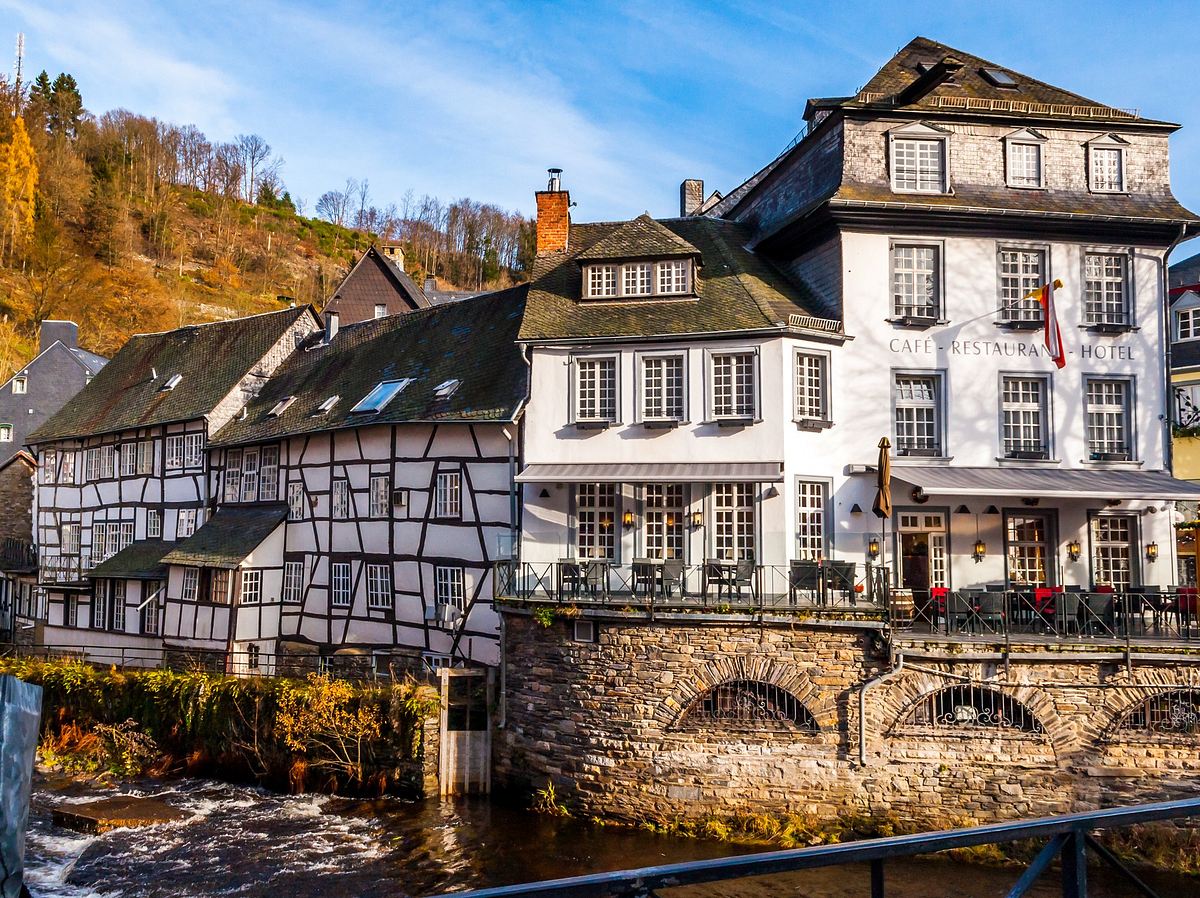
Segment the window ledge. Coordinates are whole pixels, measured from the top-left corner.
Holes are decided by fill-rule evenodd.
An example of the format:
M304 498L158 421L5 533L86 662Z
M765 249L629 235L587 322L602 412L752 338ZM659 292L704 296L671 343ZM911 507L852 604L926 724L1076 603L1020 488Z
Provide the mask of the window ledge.
M820 419L807 418L803 419L795 419L797 429L807 431L820 431L828 429L833 426L833 421L829 419Z
M614 422L608 421L575 421L574 426L578 429L591 431L606 430L610 428Z
M727 417L717 418L713 421L718 427L735 428L741 428L750 426L756 423L756 419L749 416L741 417Z
M644 419L641 423L642 427L649 430L657 430L676 429L682 422L678 419Z
M897 452L893 459L894 464L902 465L912 463L920 464L943 465L948 464L954 460L954 456L940 455L922 455L902 454Z
M1144 463L1143 461L1134 459L1113 459L1095 458L1093 459L1081 459L1080 463L1091 468L1110 469L1138 469L1142 467Z
M1010 466L1017 467L1029 465L1060 465L1063 460L1054 458L1023 458L1008 456L998 456L994 458L1000 466Z
M1137 332L1140 328L1131 324L1096 324L1086 325L1080 325L1080 328L1094 334L1119 334Z
M1049 188L1045 184L1039 185L1022 185L1010 183L1006 183L1006 186L1010 189L1033 191L1049 192Z
M1043 330L1045 326L1044 321L1032 320L999 320L994 323L999 329L1014 331L1032 331Z
M948 319L925 316L902 316L884 319L890 324L896 327L919 329L927 329L939 325L945 325L949 323Z

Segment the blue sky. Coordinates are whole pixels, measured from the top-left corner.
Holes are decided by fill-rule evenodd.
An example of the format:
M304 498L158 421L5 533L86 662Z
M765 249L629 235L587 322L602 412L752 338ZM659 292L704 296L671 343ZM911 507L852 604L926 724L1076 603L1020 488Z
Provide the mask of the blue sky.
M773 157L800 130L806 97L851 93L917 32L1112 105L1140 107L1143 114L1185 124L1171 146L1175 191L1185 205L1200 211L1200 93L1190 89L1196 58L1187 40L1200 23L1195 2L941 2L644 3L360 2L181 2L0 0L0 38L10 46L18 30L26 32L26 70L70 71L78 78L89 110L125 108L179 123L195 123L214 140L257 131L285 158L284 181L312 207L316 197L350 177L369 179L376 202L399 201L407 189L448 199L466 196L529 213L549 165L561 166L580 221L675 213L680 179L702 177L708 189L728 189Z

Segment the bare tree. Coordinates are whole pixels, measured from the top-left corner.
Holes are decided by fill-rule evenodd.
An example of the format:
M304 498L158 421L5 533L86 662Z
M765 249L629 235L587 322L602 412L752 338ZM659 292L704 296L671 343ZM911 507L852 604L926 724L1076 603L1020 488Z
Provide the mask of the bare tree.
M245 201L252 203L256 201L260 170L269 158L271 153L271 146L260 136L255 134L235 136L235 143L239 151L243 171L242 175L244 190L242 196Z

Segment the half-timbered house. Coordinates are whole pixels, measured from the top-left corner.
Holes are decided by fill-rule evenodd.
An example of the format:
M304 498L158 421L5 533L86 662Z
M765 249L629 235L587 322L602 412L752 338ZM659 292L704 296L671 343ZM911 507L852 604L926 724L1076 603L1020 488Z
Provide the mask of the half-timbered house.
M164 638L171 650L229 648L234 669L266 669L280 657L377 654L408 664L497 663L499 626L491 605L491 566L499 553L508 554L516 515L513 475L519 448L517 425L527 394L527 368L515 340L525 307L525 287L452 304L340 327L330 319L324 335L311 338L214 437L210 448L216 514L163 559L169 565Z
M188 537L204 523L212 500L207 473L207 441L259 390L273 371L320 324L311 308L303 307L132 338L86 387L29 438L40 460L33 513L39 566L41 640L50 648L78 650L100 659L120 655L152 664L158 657L165 566L160 561L175 541Z

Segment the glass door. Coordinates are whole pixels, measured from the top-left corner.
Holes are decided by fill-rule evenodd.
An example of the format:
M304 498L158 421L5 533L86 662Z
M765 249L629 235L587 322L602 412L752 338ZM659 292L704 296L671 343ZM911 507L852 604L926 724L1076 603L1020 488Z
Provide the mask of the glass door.
M1054 514L1047 512L1006 512L1005 530L1007 577L1009 584L1015 587L1032 587L1053 586L1057 579L1054 564L1055 555L1052 549L1056 542Z

